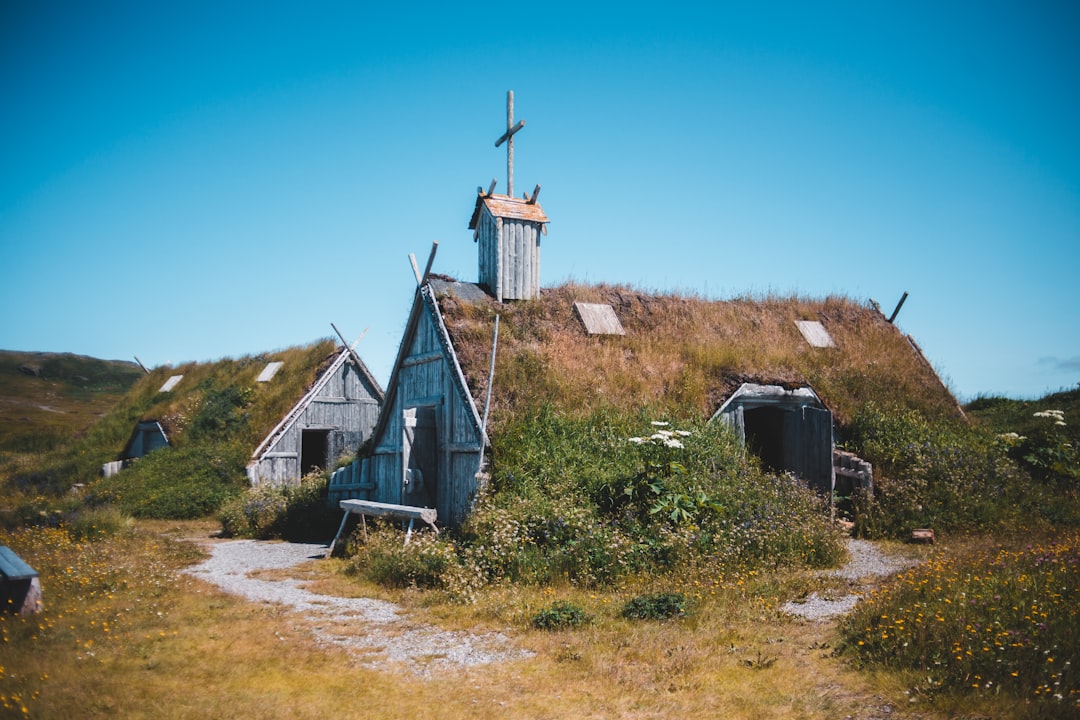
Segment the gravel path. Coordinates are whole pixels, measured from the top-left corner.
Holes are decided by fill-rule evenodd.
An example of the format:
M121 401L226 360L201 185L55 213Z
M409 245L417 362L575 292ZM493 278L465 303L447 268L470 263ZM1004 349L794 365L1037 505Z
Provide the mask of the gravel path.
M886 577L913 565L916 561L882 553L878 547L869 541L849 538L847 545L850 556L849 562L841 568L822 573L826 575L843 578L854 584L866 579ZM781 608L784 612L811 620L820 621L847 613L855 607L860 596L856 593L837 597L824 597L811 592L808 596L797 601L789 601Z
M214 543L208 546L212 554L208 559L184 572L216 585L224 591L253 601L281 604L303 615L303 624L320 645L345 648L365 666L377 669L389 669L392 664L399 664L420 677L451 668L462 668L529 657L531 653L513 647L505 636L498 633L476 634L443 630L434 626L410 621L401 607L389 602L368 598L342 598L315 593L303 588L302 581L293 579L267 580L250 577L259 571L289 568L325 556L326 545L237 540Z

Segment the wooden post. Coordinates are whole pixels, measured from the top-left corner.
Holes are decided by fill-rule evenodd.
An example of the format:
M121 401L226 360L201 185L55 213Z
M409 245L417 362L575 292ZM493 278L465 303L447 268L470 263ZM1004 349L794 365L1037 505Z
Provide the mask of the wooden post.
M134 358L137 363L140 367L146 374L150 374L150 372L141 361L138 357L139 356L134 356Z
M909 292L905 291L899 301L893 312L888 319L888 323L892 324L897 316L901 308L906 300Z
M525 121L521 120L515 126L513 119L513 91L509 90L507 94L507 130L495 143L495 147L499 147L503 142L507 142L507 195L513 197L514 193L513 184L513 136L525 126Z
M355 352L354 348L365 335L368 331L367 327L352 345L348 344L343 335L333 322L331 322L331 326L335 331L359 369L363 364L357 353Z
M482 470L484 459L484 438L488 421L495 367L496 354L499 329L500 316L497 314L495 320L491 357L489 367L489 372L484 409L481 427L480 450L479 456L478 473Z

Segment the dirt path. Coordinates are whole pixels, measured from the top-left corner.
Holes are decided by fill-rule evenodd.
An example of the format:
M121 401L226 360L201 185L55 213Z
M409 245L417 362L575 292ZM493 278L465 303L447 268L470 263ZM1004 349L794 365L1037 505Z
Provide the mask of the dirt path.
M368 598L343 598L311 592L297 579L263 579L253 576L263 571L287 569L324 556L327 545L235 540L206 544L212 555L203 562L184 571L229 593L254 601L285 605L302 616L303 625L320 645L344 648L365 666L376 669L388 669L394 664L422 677L450 668L462 668L530 657L529 652L515 647L500 633L475 634L443 630L434 626L412 621L394 603Z
M839 569L827 571L821 574L842 578L854 583L865 583L889 576L913 565L916 561L886 554L870 541L854 539L848 539L847 544L850 557L848 562ZM855 592L837 597L826 597L813 593L802 599L786 602L782 609L785 613L813 620L827 620L846 613L854 608L865 586L855 586Z

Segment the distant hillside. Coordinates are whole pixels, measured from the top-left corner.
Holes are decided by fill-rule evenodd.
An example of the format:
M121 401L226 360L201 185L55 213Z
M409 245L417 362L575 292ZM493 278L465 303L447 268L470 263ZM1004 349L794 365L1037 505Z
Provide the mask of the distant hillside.
M80 433L111 410L123 396L144 373L136 363L101 359L65 353L0 351L0 451L33 452L51 450L59 443Z

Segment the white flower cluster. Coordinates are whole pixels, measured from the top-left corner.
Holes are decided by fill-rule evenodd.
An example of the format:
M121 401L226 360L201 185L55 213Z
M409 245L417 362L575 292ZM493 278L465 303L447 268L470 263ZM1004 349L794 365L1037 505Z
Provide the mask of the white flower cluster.
M1060 410L1046 410L1034 413L1034 417L1048 418L1054 420L1054 424L1057 426L1066 426L1066 423L1064 419L1064 411Z
M680 449L684 447L683 443L678 439L681 437L687 437L691 435L690 431L660 429L648 437L632 437L627 440L635 444L660 444L670 448ZM653 426L664 428L670 424L662 421L651 421Z

